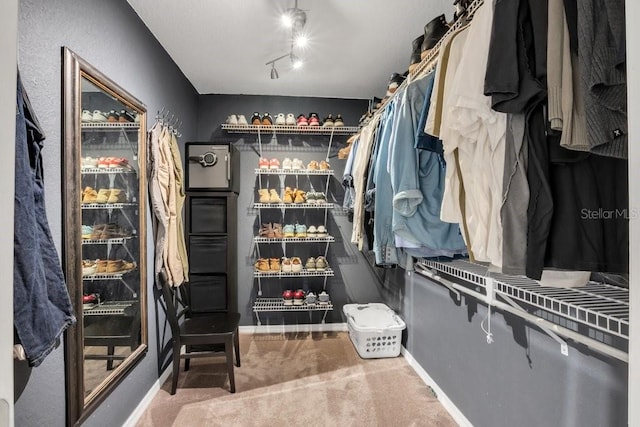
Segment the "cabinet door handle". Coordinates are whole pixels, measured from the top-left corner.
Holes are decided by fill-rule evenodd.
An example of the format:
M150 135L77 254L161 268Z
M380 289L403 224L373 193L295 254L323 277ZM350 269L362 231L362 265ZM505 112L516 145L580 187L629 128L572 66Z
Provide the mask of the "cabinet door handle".
M229 155L225 155L225 160L227 164L227 180L230 181L231 181L231 168L230 157Z

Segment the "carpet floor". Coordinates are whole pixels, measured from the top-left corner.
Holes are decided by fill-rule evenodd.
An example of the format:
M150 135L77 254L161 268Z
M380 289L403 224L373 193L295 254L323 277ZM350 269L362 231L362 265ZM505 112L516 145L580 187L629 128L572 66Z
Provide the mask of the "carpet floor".
M346 332L299 333L240 335L241 368L235 368L236 394L228 393L228 381L223 358L193 359L189 372L181 370L176 395L170 396L170 378L161 388L137 423L137 427L188 426L366 426L456 426L455 422L409 365L404 358L360 359Z

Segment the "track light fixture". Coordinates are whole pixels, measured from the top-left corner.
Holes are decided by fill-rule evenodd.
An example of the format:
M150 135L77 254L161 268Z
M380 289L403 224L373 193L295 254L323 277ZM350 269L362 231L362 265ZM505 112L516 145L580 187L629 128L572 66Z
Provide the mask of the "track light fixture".
M278 79L279 77L277 69L275 67L275 63L280 60L289 57L293 69L298 69L302 67L303 62L298 56L294 54L294 48L304 48L309 41L302 31L306 23L306 13L302 10L298 8L298 1L296 0L293 8L286 9L282 16L282 22L286 27L291 29L291 43L289 53L283 55L269 61L264 65L272 65L270 75L271 79Z
M275 63L276 62L272 63L271 73L270 75L271 79L278 79L279 77L278 73L275 67Z

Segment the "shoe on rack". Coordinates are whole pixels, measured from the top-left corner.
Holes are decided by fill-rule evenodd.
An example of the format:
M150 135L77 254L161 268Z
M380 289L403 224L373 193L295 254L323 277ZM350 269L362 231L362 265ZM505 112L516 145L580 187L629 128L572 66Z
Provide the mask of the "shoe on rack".
M297 119L297 126L301 127L310 125L309 124L308 121L304 114L300 114Z
M109 189L106 189L102 188L104 189L99 189L97 195L95 202L96 203L102 204L106 204L107 203L109 199L110 191Z
M313 225L312 225L308 227L307 232L307 236L310 237L317 237L317 230L315 226Z
M293 202L296 204L306 203L305 202L306 200L305 193L304 191L296 189L294 192L295 197Z
M282 169L287 170L291 170L292 168L292 160L289 158L287 157L283 160L282 165Z
M94 188L90 187L86 187L83 191L82 196L82 203L84 204L88 204L97 203L97 197L98 193Z
M270 194L269 189L264 188L262 189L258 189L259 199L259 203L270 203Z
M282 203L282 201L277 192L275 189L270 189L269 192L269 203Z
M319 118L317 113L309 113L308 120L308 125L311 126L320 126L320 123Z
M308 291L305 298L305 303L308 305L315 305L317 301L317 297L313 291Z
M301 289L299 289L294 292L293 293L293 305L303 305L305 298L305 292Z
M325 257L323 256L318 256L315 261L316 263L316 270L321 271L323 271L327 269L328 267L328 265Z
M262 116L261 123L264 126L272 126L273 124L273 120L269 113L267 112Z
M114 110L110 110L107 117L107 122L111 123L115 123L119 122L119 114Z
M263 157L262 156L259 160L258 165L260 169L269 169L270 163L268 159Z
M248 124L246 117L243 115L241 114L237 116L237 124L243 126L247 126Z
M286 125L286 121L284 113L278 113L276 116L275 121L275 125L278 126L282 126Z
M310 257L306 260L305 265L305 269L309 271L315 271L316 269L316 263L315 258L311 257Z
M397 73L393 73L390 78L386 94L386 97L389 97L395 93L395 92L398 88L404 81L406 77L404 75ZM383 102L385 101L383 98Z
M327 161L323 160L318 165L319 170L330 170L330 165Z
M297 159L299 158L294 158L292 161L292 170L304 170L304 165L302 161L303 160Z
M280 169L280 163L278 159L274 158L273 157L270 161L269 159L269 169Z
M286 257L282 257L281 260L281 271L286 273L286 272L290 273L291 271L291 262L290 258Z
M107 115L103 112L99 110L94 110L92 116L92 120L90 121L97 123L103 123L108 121Z
M232 114L228 116L226 120L226 124L233 125L238 125L238 120L236 115L234 114Z
M113 188L109 189L109 196L107 202L108 203L110 204L115 203L125 203L127 200L126 194L125 190L116 188Z
M412 45L412 53L410 58L409 67L409 73L413 73L413 71L417 68L421 61L421 49L424 39L424 34L421 34L420 36L413 40Z
M295 116L293 113L288 113L286 116L285 120L285 124L289 126L294 126L297 124Z
M337 114L334 120L334 125L335 127L339 127L344 126L344 122L342 117L341 114Z
M98 167L98 159L89 156L87 157L82 158L81 163L81 168L83 169L96 168Z
M120 111L119 116L119 122L122 123L133 123L135 119L133 115L129 112L124 109Z
M328 235L326 227L323 225L319 225L317 228L317 237L327 237Z
M81 118L81 122L85 123L94 121L93 120L93 114L88 110L83 110L82 113Z
M263 227L260 228L258 235L259 237L268 238L274 238L275 236L274 230L271 223L267 223L269 224L263 224Z
M293 292L290 290L285 290L282 295L283 300L283 304L286 306L290 306L293 305Z
M326 203L326 197L324 193L322 192L315 192L316 205L317 204L322 204Z
M92 239L93 231L93 227L88 225L82 225L81 230L81 239Z
M82 263L82 276L89 276L97 273L97 265L96 261L90 260L83 260Z
M444 36L449 29L449 27L444 14L443 14L435 18L425 25L424 30L424 36L421 48L421 59L424 60L442 37Z
M313 160L309 162L307 166L307 170L318 170L318 162L314 160Z
M283 201L285 204L289 204L293 203L295 196L293 191L290 187L286 187L285 189Z
M251 123L252 125L256 125L258 126L262 124L262 121L260 116L258 112L254 112L251 118Z
M328 116L324 118L322 127L330 127L334 126L334 120L332 115L330 114L328 114Z
M306 202L310 204L315 204L317 203L316 194L318 193L310 191L305 194Z
M282 224L278 223L273 223L272 227L273 233L273 237L277 239L281 239L284 237Z
M288 224L283 227L283 233L285 238L291 238L295 237L295 230L294 225L290 224Z
M274 272L280 272L281 270L280 259L278 258L270 258L269 261L269 271Z
M325 291L323 289L318 296L318 303L322 305L326 305L329 304L330 300L329 294Z
M300 273L302 270L302 265L301 261L299 257L292 257L291 260L291 269L292 273Z
M269 260L264 258L260 258L255 262L254 266L256 271L265 272L269 271Z
M307 236L307 230L306 225L302 224L296 224L295 227L295 237L300 238L306 238Z

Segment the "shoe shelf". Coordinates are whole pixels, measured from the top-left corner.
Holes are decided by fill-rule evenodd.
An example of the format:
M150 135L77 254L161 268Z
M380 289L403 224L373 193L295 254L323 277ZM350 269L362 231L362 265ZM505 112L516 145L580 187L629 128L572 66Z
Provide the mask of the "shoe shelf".
M82 239L82 245L86 245L107 244L125 244L134 237L132 236L127 236L129 237L125 237L106 239Z
M134 169L118 167L114 168L110 167L111 168L101 168L95 167L97 168L83 168L81 173L83 175L118 174L135 174L136 172Z
M135 302L131 301L108 301L106 302L100 303L93 305L89 307L83 308L83 314L87 316L120 315L127 316L133 315L134 305Z
M253 203L253 209L333 209L333 203Z
M257 237L257 236L253 238L255 243L319 243L331 243L335 242L335 238L333 236L319 237L289 237L279 238Z
M331 176L334 174L334 170L325 170L295 169L297 170L289 169L273 169L255 168L255 175L310 175Z
M254 278L262 278L269 277L280 278L285 277L289 278L310 277L334 277L334 272L331 268L327 268L324 270L308 270L303 268L301 272L297 273L292 272L272 271L254 271Z
M279 125L240 125L222 124L222 129L229 133L257 134L262 133L284 134L295 135L321 135L325 136L338 135L349 135L358 132L359 128L352 126L325 127L315 126Z
M310 317L311 319L311 313L319 311L324 312L321 323L324 323L327 313L333 310L333 305L330 301L326 303L309 304L305 303L297 305L285 305L283 298L273 298L259 297L254 301L253 310L256 316L258 327L262 324L259 313L270 312L309 312Z
M138 203L125 202L123 203L92 203L82 204L82 210L106 209L121 209L127 207L133 207L133 206L137 207Z
M113 130L118 131L122 129L129 129L138 130L140 126L140 123L106 122L95 122L91 123L87 122L83 122L81 125L81 130L98 130L102 131L106 130L109 131Z

